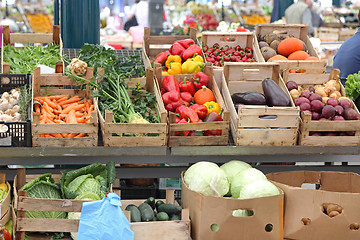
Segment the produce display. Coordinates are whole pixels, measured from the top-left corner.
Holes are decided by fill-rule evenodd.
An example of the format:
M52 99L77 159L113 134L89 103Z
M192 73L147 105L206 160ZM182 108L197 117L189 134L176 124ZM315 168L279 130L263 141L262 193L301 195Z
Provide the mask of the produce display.
M60 46L55 44L50 44L45 47L43 46L27 46L23 48L15 48L14 46L6 45L4 48L4 52L3 61L10 64L10 73L32 73L35 66L40 65L44 65L55 69L56 64L61 63L60 50Z
M360 95L360 72L352 74L351 74L347 76L345 88L346 95L354 101L358 99Z
M214 66L223 67L225 62L257 62L254 57L253 49L249 47L241 48L240 44L235 47L222 47L217 43L212 46L205 45L202 49L207 62L213 63ZM231 39L224 39L225 41L229 41Z
M220 167L214 163L202 161L195 164L188 168L184 175L185 184L192 190L209 196L224 197L228 197L240 199L248 199L276 195L281 194L277 187L267 180L266 176L260 171L252 167L248 164L240 161L233 160L224 164ZM235 210L233 213L234 216L247 216L247 214L252 214L247 211Z
M49 15L39 13L37 14L27 14L26 17L33 31L37 33L51 33L52 31L52 22Z
M309 56L306 45L303 41L299 39L294 37L285 30L274 30L273 32L265 35L258 35L258 42L261 53L265 60L265 61L270 62L274 60L320 60L316 57Z
M267 23L267 21L265 17L266 16L260 15L254 14L256 15L243 15L241 16L245 24L251 25L262 24Z
M189 123L197 123L206 122L223 121L221 114L221 108L219 104L215 102L215 97L213 92L207 86L210 78L203 72L198 72L190 79L184 79L183 81L179 81L175 76L171 75L166 76L162 81L162 87L161 91L162 97L165 107L168 111L175 112L177 116L176 123L180 124ZM222 130L208 130L204 131L188 131L176 132L175 135L182 136L199 136L206 135L204 136L221 135Z
M342 96L340 92L341 86L340 82L335 80L330 80L322 85L317 85L306 88L297 85L297 83L293 81L288 81L286 85L294 101L295 105L300 107L301 112L312 115L311 119L318 121L334 121L357 120L359 119L359 113L354 109L353 102L349 98ZM325 133L319 132L312 132L310 136L339 136L354 136L356 132L326 132Z
M182 207L177 205L164 203L161 199L156 201L154 197L149 197L147 200L138 206L134 205L135 204L130 204L126 206L125 210L130 211L131 222L139 222L160 221L176 221L181 219L181 215Z
M237 111L240 104L249 105L266 105L270 107L281 106L285 107L287 106L291 106L291 102L289 98L285 93L279 86L275 81L269 78L267 78L262 81L262 87L264 94L258 92L232 93L232 100Z
M86 123L90 123L91 114L94 109L93 103L91 99L82 99L78 96L56 95L45 97L34 97L34 111L40 115L40 124L71 124ZM40 137L59 138L77 138L86 136L86 133L54 133L52 134L40 134Z

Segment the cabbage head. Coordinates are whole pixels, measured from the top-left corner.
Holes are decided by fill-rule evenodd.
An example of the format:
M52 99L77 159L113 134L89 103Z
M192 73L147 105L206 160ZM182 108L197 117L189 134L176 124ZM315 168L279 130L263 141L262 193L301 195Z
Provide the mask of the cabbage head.
M272 183L267 180L258 180L256 181L243 187L240 193L239 199L246 199L262 197L271 196L280 194L280 192L276 186Z
M239 210L234 210L232 213L233 216L236 217L244 217L253 216L253 212L252 210L244 209L237 209Z
M101 185L99 181L94 178L91 174L86 174L88 175L81 175L77 177L72 181L69 183L66 189L71 193L75 193L78 196L85 193L92 193L96 194L99 198L103 195L100 189Z
M254 168L250 168L240 172L239 174L235 176L230 184L230 192L232 197L235 198L239 198L241 190L247 185L257 180L267 180L265 175L260 171Z
M225 195L229 190L229 182L226 175L224 171L217 166L216 164L208 162L202 162L195 164L191 167L186 172L184 176L187 180L189 189L209 196L216 196L220 197Z
M234 176L238 175L241 172L246 169L252 168L250 165L244 162L236 160L232 160L222 165L220 168L225 171L226 174L231 185L232 179L233 181Z

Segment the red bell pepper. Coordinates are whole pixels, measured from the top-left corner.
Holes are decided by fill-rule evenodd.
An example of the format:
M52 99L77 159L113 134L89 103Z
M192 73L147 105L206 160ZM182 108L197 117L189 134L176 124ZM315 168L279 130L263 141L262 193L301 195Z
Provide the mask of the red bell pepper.
M193 99L192 95L188 92L182 92L181 91L180 96L185 102L191 102Z
M163 99L165 107L168 111L174 111L177 107L181 105L183 101L180 97L180 93L176 91L169 91L171 92L167 92L162 95L162 99Z
M152 62L154 63L158 63L162 65L165 65L165 63L167 59L170 54L170 51L165 51L167 52L162 52L160 53L156 56L154 61Z
M182 120L180 118L176 117L176 123L178 123Z
M193 77L193 82L195 87L199 89L203 88L201 87L203 86L207 86L208 80L209 82L209 77L203 72L200 72L196 73Z
M169 91L175 91L180 92L180 89L178 80L172 75L168 75L163 79L162 83L163 89L164 87L167 91L171 92Z
M199 118L197 114L194 110L190 108L187 108L183 110L181 114L181 118L189 119L191 123L195 123L199 122Z
M204 132L199 130L194 130L196 131L192 131L187 135L190 136L204 136Z
M164 88L162 88L161 91L161 95L162 95L168 91Z
M186 110L186 106L184 105L180 105L182 106L177 107L175 111L176 115L177 113L181 114L181 113L185 108Z
M188 92L193 96L195 93L195 87L193 83L194 82L188 81L187 82L185 77L183 81L179 83L180 91L183 92Z
M186 49L190 47L190 46L195 44L194 40L190 39L186 39L184 40L176 41L178 42Z
M170 49L171 56L172 55L177 55L182 56L182 55L185 50L185 48L178 42L180 41L175 41L177 42L174 42Z
M189 131L175 131L175 136L189 136L187 135L191 132ZM178 122L177 123L179 124L188 123L188 121L184 118L182 119Z
M195 54L201 55L202 51L201 47L198 46L194 44L195 45L192 45L183 52L182 55L183 60L188 60L186 59L191 58L195 56Z
M212 113L209 113L207 117L206 117L204 121L206 122L223 121L222 117L219 114L215 112L210 112ZM222 134L222 130L220 129L216 129L218 130L208 130L204 131L205 136L220 136Z
M203 120L205 119L208 114L208 110L206 106L204 105L196 104L194 104L189 107L192 108L197 113L199 118Z

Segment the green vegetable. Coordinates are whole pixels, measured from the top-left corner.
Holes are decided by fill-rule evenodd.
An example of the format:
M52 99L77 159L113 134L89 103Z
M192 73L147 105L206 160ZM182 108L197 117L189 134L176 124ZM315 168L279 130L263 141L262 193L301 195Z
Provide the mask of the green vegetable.
M228 193L229 189L229 182L227 177L224 171L218 167L215 163L205 162L198 162L190 167L185 173L184 178L185 182L191 190L201 193L205 195L214 196L223 196Z
M155 209L155 198L153 197L149 197L145 202L149 204L152 208L153 209Z
M54 180L51 175L51 173L47 173L42 175L23 186L20 190L27 191L27 196L31 198L35 198L56 199L61 199L61 194L60 189L58 185L54 184ZM66 218L66 212L51 212L31 211L26 211L26 217L31 218Z
M19 93L20 95L18 103L20 109L19 113L21 114L21 120L23 121L27 121L29 116L28 117L29 104L31 103L32 97L32 92L31 85L29 86L24 85L24 86L19 87Z
M173 214L170 219L172 221L176 221L181 220L181 217L177 214Z
M257 180L247 185L243 188L242 189L240 193L239 199L246 199L262 197L277 195L281 194L280 193L278 189L275 185L270 182L266 180Z
M156 201L155 206L157 211L158 211L158 207L163 204L165 203L161 200L157 200L159 201Z
M131 222L141 222L141 217L140 210L133 204L128 205L125 209L125 210L130 211L130 216Z
M231 185L232 179L233 181L234 176L238 175L240 172L246 169L252 168L250 165L244 162L235 160L233 160L231 161L226 163L221 166L220 168L225 171L226 174Z
M146 203L142 203L138 208L140 212L141 216L141 220L144 222L151 221L153 221L155 216L154 213L154 212L150 205Z
M27 46L23 49L8 45L4 46L4 52L3 61L4 61L10 64L10 73L33 73L33 68L38 65L42 64L55 69L57 63L61 62L60 51L60 46L55 44L50 44L46 47L42 46Z
M345 88L346 96L352 99L352 100L356 100L360 95L360 71L357 73L356 73L348 75L346 82Z
M169 215L167 213L163 212L159 212L157 215L157 220L160 221L168 221L169 219Z
M158 212L165 212L169 215L177 214L181 213L182 209L182 207L181 206L177 206L173 204L163 204L158 207Z
M116 174L115 165L114 161L111 161L106 164L107 174L108 189L110 189L111 185L115 180L116 178Z
M260 171L254 168L250 168L242 171L237 175L232 179L234 180L230 183L231 185L231 190L230 188L231 196L234 198L239 198L241 190L247 185L257 180L266 180L266 176Z

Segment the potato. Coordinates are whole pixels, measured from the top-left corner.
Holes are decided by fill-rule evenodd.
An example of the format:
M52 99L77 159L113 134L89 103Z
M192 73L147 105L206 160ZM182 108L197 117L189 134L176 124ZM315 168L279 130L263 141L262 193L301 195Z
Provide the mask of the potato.
M340 214L338 211L332 211L328 214L329 218L330 216L331 218L336 216Z

